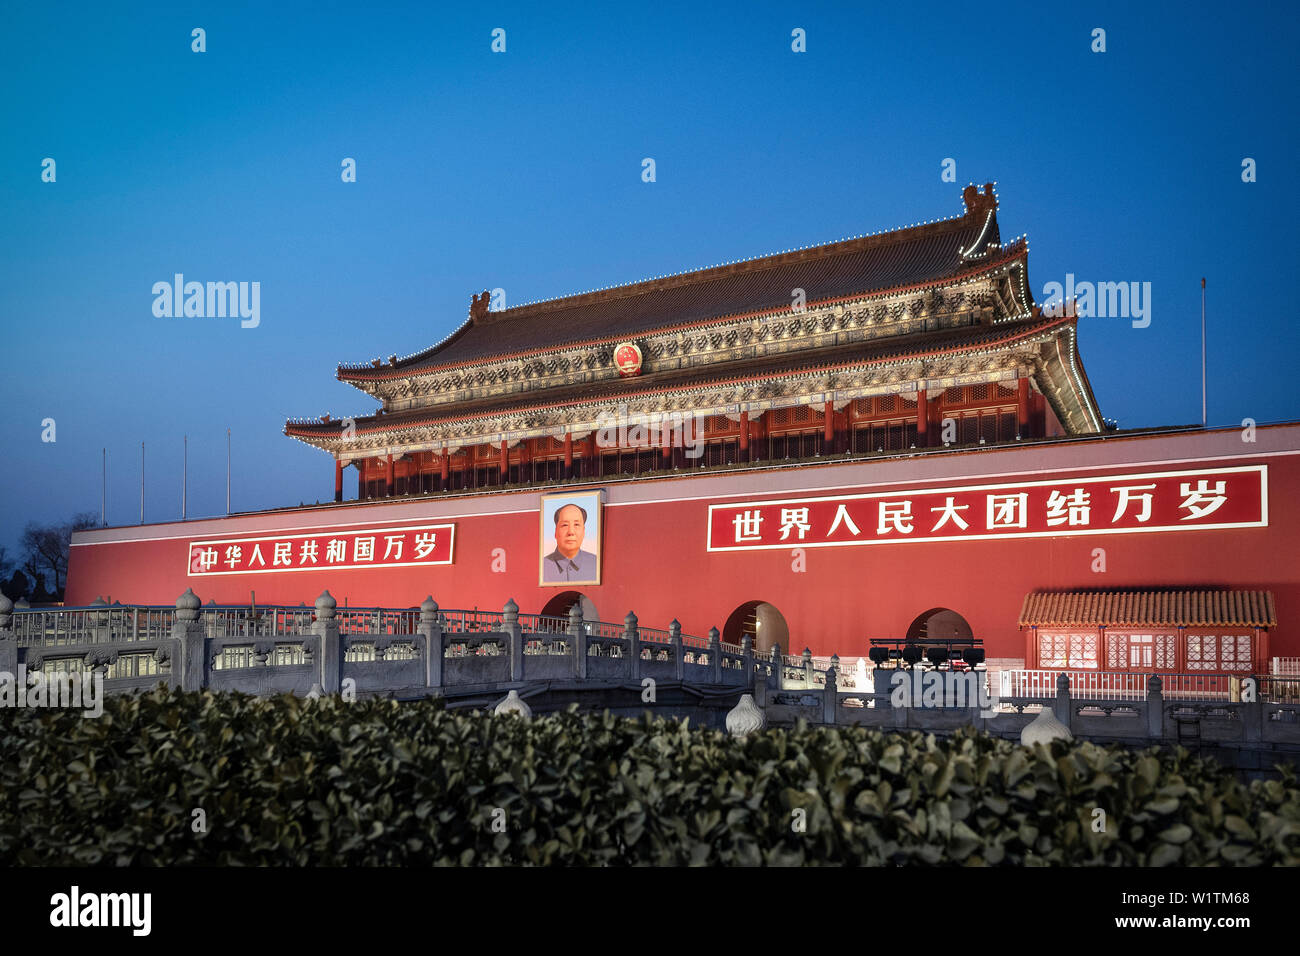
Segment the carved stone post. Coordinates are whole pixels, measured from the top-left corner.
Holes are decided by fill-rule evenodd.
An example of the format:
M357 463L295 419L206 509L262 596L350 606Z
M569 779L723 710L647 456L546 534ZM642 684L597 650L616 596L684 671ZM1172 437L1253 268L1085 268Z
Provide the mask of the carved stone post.
M823 724L835 724L837 716L838 690L837 683L837 668L833 666L827 670L823 698Z
M336 601L326 589L315 601L316 619L311 628L313 635L317 636L319 645L318 678L322 694L335 694L340 691L341 679L342 650L340 632L336 614Z
M805 687L810 688L815 688L815 674L811 651L806 647L802 653Z
M771 686L778 691L783 690L784 666L784 662L779 642L774 641L770 649L773 682Z
M1247 687L1253 689L1249 700L1242 700L1242 720L1245 740L1252 742L1262 741L1265 723L1264 708L1260 684L1260 678L1253 675L1245 679Z
M711 627L708 632L709 642L709 655L712 674L712 682L716 684L722 684L722 662L719 630L715 627Z
M174 679L184 691L200 691L207 685L208 665L206 650L207 642L203 626L199 620L200 600L190 588L177 599L172 635L173 639L173 668L179 672Z
M629 658L629 677L634 682L639 682L641 669L640 646L638 626L638 617L630 610L625 618L625 625L624 638L627 642Z
M522 681L524 670L524 647L521 630L518 621L518 615L519 609L517 603L511 597L503 608L503 628L508 637L510 658L510 681Z
M1164 717L1162 681L1158 675L1154 674L1147 681L1147 735L1156 741L1164 736Z
M676 681L683 681L685 676L683 655L684 651L680 624L675 618L669 626L669 630L674 664L674 673Z
M1069 688L1069 676L1062 672L1057 679L1057 692L1053 707L1054 715L1059 722L1072 732L1071 708Z
M442 687L443 681L445 643L438 612L438 606L430 594L420 605L420 620L418 631L424 638L426 659L426 687Z
M17 646L16 631L13 626L13 602L0 592L0 671L10 674L17 680Z
M90 638L91 643L100 644L111 644L112 638L109 622L109 604L101 595L89 606L95 610L87 612Z
M587 656L588 650L587 637L583 621L582 609L580 603L576 603L569 609L569 633L572 639L574 658L574 672L575 678L582 680L587 678Z
M751 636L747 633L742 637L742 660L745 676L745 686L752 687L755 682L755 666L752 642Z

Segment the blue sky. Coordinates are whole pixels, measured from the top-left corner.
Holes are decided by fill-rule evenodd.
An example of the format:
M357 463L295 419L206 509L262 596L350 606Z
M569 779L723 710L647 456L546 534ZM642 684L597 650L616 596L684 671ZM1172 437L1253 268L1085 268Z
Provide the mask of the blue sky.
M147 443L147 521L180 517L182 435L189 434L189 514L224 512L226 428L234 433L233 507L248 510L333 497L330 458L280 434L286 417L370 413L375 403L334 378L335 365L421 350L464 321L472 292L501 286L513 304L959 214L964 184L997 181L1003 239L1028 232L1033 292L1071 272L1080 280L1151 282L1152 325L1138 330L1122 319L1081 320L1081 350L1103 412L1127 427L1199 421L1199 277L1209 277L1210 423L1297 419L1295 191L1297 7L1287 5L1091 4L1054 12L1039 4L728 4L388 6L172 3L121 9L46 3L8 10L1 40L0 310L7 360L1 391L0 543L15 547L22 525L100 509L100 448L109 448L108 523L139 521L140 441ZM150 287L180 271L190 279L261 282L261 325L243 330L236 319L157 319ZM357 159L357 183L340 182L342 158ZM1241 182L1242 158L1257 160L1258 182ZM957 159L957 183L940 181L944 158ZM191 52L192 28L206 29L207 52ZM506 29L506 53L491 53L491 30ZM642 158L656 159L657 182L641 182ZM1106 29L1106 53L1090 51L1093 28ZM806 30L807 53L791 52L793 28ZM57 182L41 182L43 158L56 159ZM57 442L42 443L42 419L56 419Z

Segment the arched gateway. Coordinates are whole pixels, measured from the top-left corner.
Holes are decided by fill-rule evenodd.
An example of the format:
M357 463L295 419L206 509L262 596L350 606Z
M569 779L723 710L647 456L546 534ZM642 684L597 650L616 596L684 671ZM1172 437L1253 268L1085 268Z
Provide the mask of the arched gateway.
M595 621L599 620L597 609L593 602L585 595L577 591L564 591L552 597L546 604L539 613L543 616L550 616L563 618L567 617L571 608L576 604L581 606L583 621Z
M740 646L744 635L749 635L756 653L767 654L775 643L789 653L789 636L788 627L784 617L778 609L770 603L759 601L750 601L736 608L728 618L724 626L722 641Z
M906 636L909 641L924 639L968 640L973 638L973 632L967 621L957 612L947 608L936 607L926 611L913 620L907 631Z

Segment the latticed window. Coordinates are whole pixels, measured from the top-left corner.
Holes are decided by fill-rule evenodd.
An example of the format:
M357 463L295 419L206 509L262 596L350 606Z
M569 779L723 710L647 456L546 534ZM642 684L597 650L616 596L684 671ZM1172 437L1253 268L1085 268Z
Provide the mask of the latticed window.
M301 643L285 644L279 643L275 645L272 661L273 666L290 666L305 664L305 656L304 647Z
M254 663L254 647L250 645L224 646L214 662L214 668L220 670L227 670L251 667Z
M1098 639L1095 633L1077 633L1043 632L1039 631L1039 667L1047 669L1098 669Z
M1003 398L1009 397L1016 394L1017 390L1015 387L1005 385L997 382L996 389L998 397Z
M772 418L773 425L785 425L790 423L790 409L786 408L775 409L771 412Z
M1220 659L1223 671L1242 671L1249 672L1252 668L1252 641L1250 636L1244 635L1225 635L1220 638Z
M958 386L946 388L943 397L943 401L950 404L959 404L963 402L964 398L964 387Z
M1172 633L1119 633L1107 632L1107 667L1113 670L1173 670L1176 665L1176 635Z
M46 673L79 673L86 670L86 665L83 657L60 657L45 659L41 665L41 670Z
M997 441L997 420L995 415L987 414L980 416L979 422L979 429L980 437L987 443L992 443Z
M960 420L959 442L963 444L973 444L978 441L979 433L979 419L976 417L967 417Z
M871 398L861 398L854 401L854 413L858 416L868 416L871 412Z
M1003 412L998 415L998 440L1004 442L1013 441L1017 433L1017 421L1016 414L1012 412Z
M385 660L396 661L414 660L416 656L414 645L408 642L400 642L391 644L387 647L384 653Z
M158 664L152 653L142 653L140 654L121 654L109 667L106 677L113 679L155 675L159 673Z
M1112 670L1125 669L1128 658L1128 635L1109 633L1106 638L1107 646L1107 669Z
M1249 672L1252 668L1252 641L1249 635L1227 635L1223 636L1189 635L1187 639L1187 670Z
M344 659L346 663L365 662L375 661L375 648L374 643L362 642L350 644L346 650Z
M893 395L888 395L879 397L879 410L882 412L891 412L897 410L898 402L897 396Z

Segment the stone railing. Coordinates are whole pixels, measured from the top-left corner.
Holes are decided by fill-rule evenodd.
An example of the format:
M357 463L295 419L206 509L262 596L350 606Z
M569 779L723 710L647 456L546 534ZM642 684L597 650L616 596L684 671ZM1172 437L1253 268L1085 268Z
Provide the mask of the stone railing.
M779 647L770 654L756 654L747 635L739 646L722 642L716 627L704 638L683 634L676 620L665 630L641 628L635 614L629 613L621 624L584 620L578 605L565 618L521 614L512 600L500 611L440 609L430 596L417 609L340 608L327 590L311 607L206 607L189 589L171 608L110 606L101 601L85 608L18 610L0 594L0 671L15 674L20 670L102 671L108 692L164 684L188 690L211 688L263 694L286 692L298 694L352 692L363 695L421 696L435 694L487 692L500 685L569 680L640 684L644 679L746 689L758 681L780 687Z
M955 705L950 692L938 692L940 706L927 706L925 696L911 695L907 706L894 706L891 679L896 672L911 680L912 672L876 670L876 686L867 692L840 689L835 670L827 671L822 688L755 686L755 699L769 723L790 723L801 718L813 723L863 725L883 730L949 732L968 725L997 736L1018 738L1040 709L1048 709L1074 735L1102 742L1117 742L1138 746L1167 743L1212 747L1258 754L1265 769L1273 757L1287 755L1292 763L1300 760L1300 679L1198 674L1197 679L1219 678L1233 689L1219 697L1207 697L1196 688L1178 689L1182 675L1124 675L1138 678L1144 686L1140 695L1119 697L1114 683L1098 682L1105 693L1094 697L1086 689L1075 695L1068 673L1055 672L1055 693L1011 697L990 699L984 670L969 671L970 689ZM1165 695L1166 678L1173 678L1174 696Z

